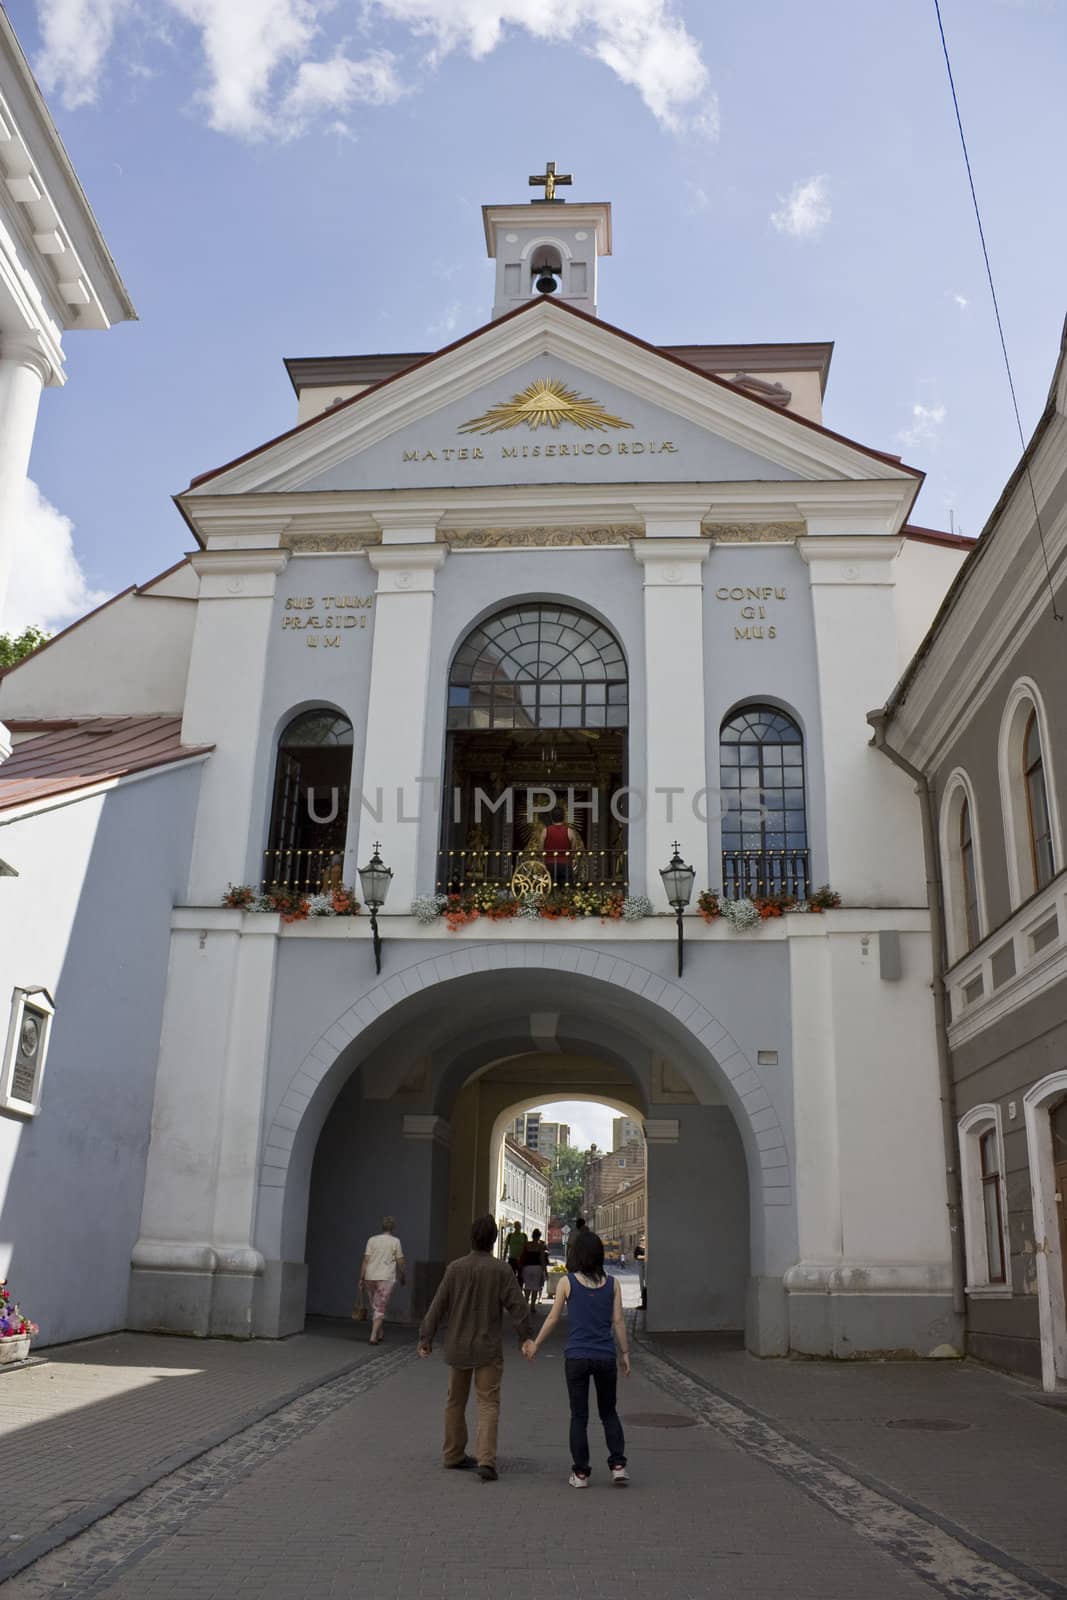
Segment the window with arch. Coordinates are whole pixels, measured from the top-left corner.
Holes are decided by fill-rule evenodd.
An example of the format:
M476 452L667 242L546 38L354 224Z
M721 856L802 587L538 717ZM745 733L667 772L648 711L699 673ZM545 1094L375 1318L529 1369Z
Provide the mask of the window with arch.
M1040 732L1036 709L1032 709L1026 724L1023 742L1024 781L1027 806L1027 820L1032 868L1036 888L1043 888L1055 874L1050 815Z
M488 883L508 884L521 865L535 871L550 860L553 882L622 888L626 881L626 804L616 799L625 786L628 715L628 671L621 644L609 626L581 608L557 602L533 601L511 603L477 624L460 643L449 671L445 787L449 801L442 807L442 833L437 886L447 892ZM543 844L553 803L565 813L554 825L569 830L564 861L559 840L548 853Z
M278 740L269 835L264 874L264 885L318 892L341 884L349 804L353 748L353 726L347 717L332 708L318 707L300 713L287 723Z
M723 722L720 734L720 768L723 892L731 898L786 892L804 899L810 890L809 847L807 829L803 738L797 723L785 712L767 705L751 705L735 711Z
M1000 787L1006 837L1009 886L1013 908L1049 883L1063 864L1057 792L1050 766L1050 754L1044 710L1037 686L1029 679L1021 679L1013 688L1006 703L1001 729L999 753Z
M990 1104L973 1108L959 1122L967 1285L969 1292L1010 1293L1010 1255L1004 1173L1003 1141L999 1106Z
M941 811L940 841L945 897L945 917L949 963L958 961L982 941L985 930L984 900L976 816L972 789L968 776L958 768L948 779Z

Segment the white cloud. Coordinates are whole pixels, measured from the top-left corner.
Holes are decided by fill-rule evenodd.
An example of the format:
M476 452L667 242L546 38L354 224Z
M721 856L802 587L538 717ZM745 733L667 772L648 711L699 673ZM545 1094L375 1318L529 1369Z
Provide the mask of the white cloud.
M933 443L937 437L939 428L945 420L946 409L943 404L928 406L916 401L912 407L912 421L910 426L899 431L897 437L900 442L907 446L914 446Z
M798 239L817 237L829 222L832 214L829 193L829 179L827 175L816 175L806 180L797 180L788 196L779 196L779 209L771 213L769 220L775 229Z
M0 632L18 632L31 623L53 632L108 599L107 592L90 589L73 549L73 523L41 494L35 483L27 479L22 509L17 521L13 567L0 626Z
M342 49L322 60L320 35L327 16L338 15L366 34L376 19L405 28L412 39L430 43L421 60L432 67L457 49L484 59L513 32L556 45L576 45L609 68L620 81L636 89L657 120L671 131L718 135L718 107L698 43L675 12L671 0L575 0L559 10L535 0L37 0L43 46L37 69L45 89L60 91L68 108L91 103L98 97L105 63L122 23L132 23L155 38L166 37L168 20L176 15L198 31L209 78L201 99L215 130L248 139L300 131L315 113L335 122L337 113L355 104L383 105L397 98L406 88L394 57L380 49L354 60Z
M967 298L958 292L953 292L952 297L958 307L962 310L967 309L969 302Z
M602 1150L612 1148L612 1119L622 1113L613 1108L598 1102L575 1101L546 1103L536 1108L540 1111L544 1120L563 1122L571 1128L570 1142L573 1147L587 1150L594 1142Z

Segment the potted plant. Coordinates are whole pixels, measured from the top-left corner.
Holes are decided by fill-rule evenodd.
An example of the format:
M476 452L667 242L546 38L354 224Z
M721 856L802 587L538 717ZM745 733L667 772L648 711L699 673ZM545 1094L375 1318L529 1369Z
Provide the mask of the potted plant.
M38 1326L24 1316L19 1307L12 1299L5 1280L0 1282L0 1365L22 1362L28 1358L32 1336L38 1332Z

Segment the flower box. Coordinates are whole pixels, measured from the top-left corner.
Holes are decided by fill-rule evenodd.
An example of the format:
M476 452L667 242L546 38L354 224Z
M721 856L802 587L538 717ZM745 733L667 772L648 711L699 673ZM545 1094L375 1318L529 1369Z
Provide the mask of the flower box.
M30 1353L31 1337L27 1334L0 1338L0 1365L21 1363L28 1359Z

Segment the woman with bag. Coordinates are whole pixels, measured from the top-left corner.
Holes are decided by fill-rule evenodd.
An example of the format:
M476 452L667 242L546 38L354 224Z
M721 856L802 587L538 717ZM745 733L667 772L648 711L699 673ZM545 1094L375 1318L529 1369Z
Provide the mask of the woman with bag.
M404 1261L401 1243L394 1235L395 1219L388 1215L382 1218L382 1231L367 1240L360 1270L359 1286L360 1302L358 1310L363 1310L362 1298L365 1290L370 1301L372 1321L370 1343L375 1344L382 1342L384 1322L389 1301L396 1284L405 1282ZM356 1320L363 1320L356 1311Z

